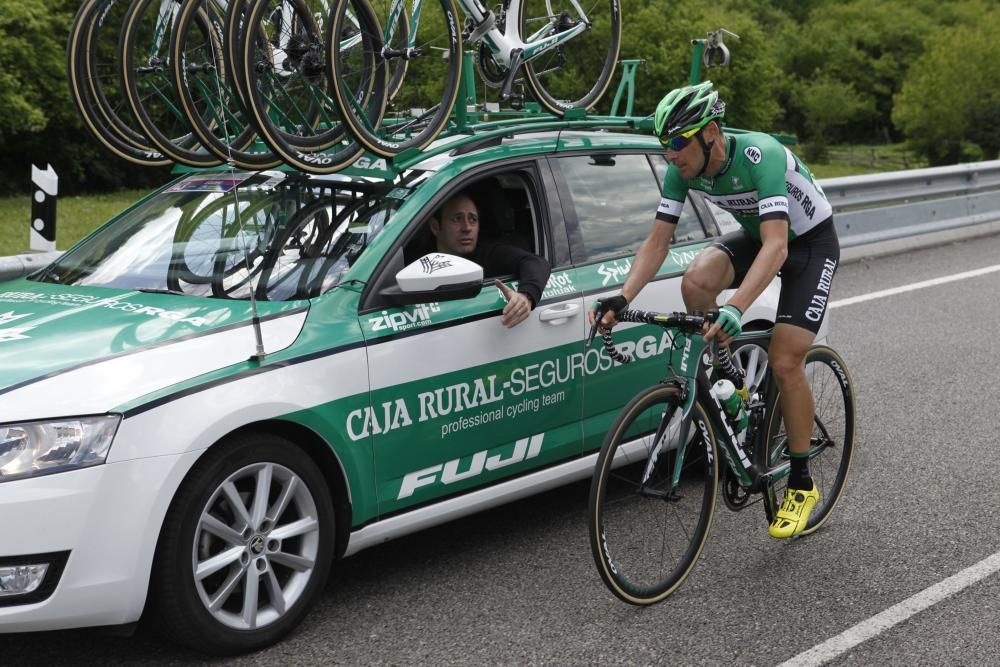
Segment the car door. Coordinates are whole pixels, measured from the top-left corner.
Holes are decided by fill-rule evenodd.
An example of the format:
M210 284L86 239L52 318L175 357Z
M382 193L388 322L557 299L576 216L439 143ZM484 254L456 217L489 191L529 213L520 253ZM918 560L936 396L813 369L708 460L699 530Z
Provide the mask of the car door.
M635 253L652 226L660 198L660 182L653 165L657 155L623 151L619 153L565 154L550 160L558 189L573 263L572 281L583 291L588 308L599 298L618 294L631 267ZM583 412L583 444L585 452L599 448L612 421L624 404L641 388L657 381L663 376L662 353L671 343L665 332L648 326L623 325L615 328L615 339L620 348L636 358L635 364L617 365L595 344L586 354ZM657 274L631 305L636 308L664 312L684 310L679 281L684 269L710 240L697 208L688 204L684 209L668 256Z
M582 348L581 330L584 317L582 295L572 286L551 280L529 319L509 330L500 323L504 299L487 275L481 293L473 298L399 307L374 302L359 318L366 338L372 391L370 412L355 421L350 438L372 438L380 511L384 515L491 484L580 454L583 383L575 382ZM550 257L553 243L540 171L530 164L487 175L496 182L506 179L512 199L520 183L523 197L512 214L502 216L513 228L493 231L499 236L519 233L537 252ZM431 213L450 196L473 185L473 178L447 180L441 175L421 186L440 189L408 229L410 246L418 242ZM483 227L490 208L508 204L478 203ZM402 262L386 266L386 271L396 271ZM387 285L392 276L375 279ZM517 286L510 275L503 280Z

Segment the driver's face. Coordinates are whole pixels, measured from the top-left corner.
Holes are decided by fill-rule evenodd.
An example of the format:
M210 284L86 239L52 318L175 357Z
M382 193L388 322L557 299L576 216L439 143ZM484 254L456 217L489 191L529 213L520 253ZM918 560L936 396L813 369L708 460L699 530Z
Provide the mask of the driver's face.
M478 241L479 225L478 211L474 202L468 197L460 195L447 201L442 208L441 219L438 223L436 232L438 251L458 255L469 255L474 252Z

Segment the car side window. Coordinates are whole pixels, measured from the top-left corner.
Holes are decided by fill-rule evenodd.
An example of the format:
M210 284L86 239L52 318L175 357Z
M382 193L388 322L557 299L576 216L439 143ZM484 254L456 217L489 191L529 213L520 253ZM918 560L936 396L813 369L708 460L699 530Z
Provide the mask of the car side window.
M542 256L546 254L537 212L538 208L532 180L523 172L505 172L478 178L466 182L456 190L450 191L448 196L461 193L470 197L476 205L480 222L479 237L481 243L491 242L511 245ZM430 220L447 198L443 197L430 208L414 234L405 246L405 258L407 263L414 261L422 255L435 250L436 244L430 229Z
M564 186L572 201L563 203L574 261L578 263L595 261L634 254L648 233L660 201L660 185L646 155L640 154L568 156L558 159ZM679 224L675 244L706 237L696 213L685 206L683 229Z
M696 211L690 200L691 196L701 196L696 194L691 194L682 211L672 244L681 244L706 238L707 234L699 219ZM660 154L654 154L649 156L655 172L658 188L663 182L668 164L664 155Z

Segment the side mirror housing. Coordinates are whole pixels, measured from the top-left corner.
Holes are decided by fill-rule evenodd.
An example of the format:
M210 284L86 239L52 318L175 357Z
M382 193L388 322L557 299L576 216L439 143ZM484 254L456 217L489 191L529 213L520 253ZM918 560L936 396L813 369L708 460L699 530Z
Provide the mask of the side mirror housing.
M477 297L481 290L483 279L483 268L476 263L458 256L435 252L423 256L405 267L396 274L396 285L382 290L379 294L391 305L409 305Z

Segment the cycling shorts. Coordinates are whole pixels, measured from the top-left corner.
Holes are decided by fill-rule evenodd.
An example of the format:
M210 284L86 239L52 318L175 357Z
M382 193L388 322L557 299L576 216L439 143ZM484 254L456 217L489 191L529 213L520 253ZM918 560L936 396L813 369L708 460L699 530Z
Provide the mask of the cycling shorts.
M778 273L782 281L775 323L793 324L817 334L828 307L833 277L839 264L840 246L834 224L832 218L789 242L787 258ZM735 270L735 278L730 288L739 287L761 248L761 244L742 229L718 238L712 245L727 254Z

